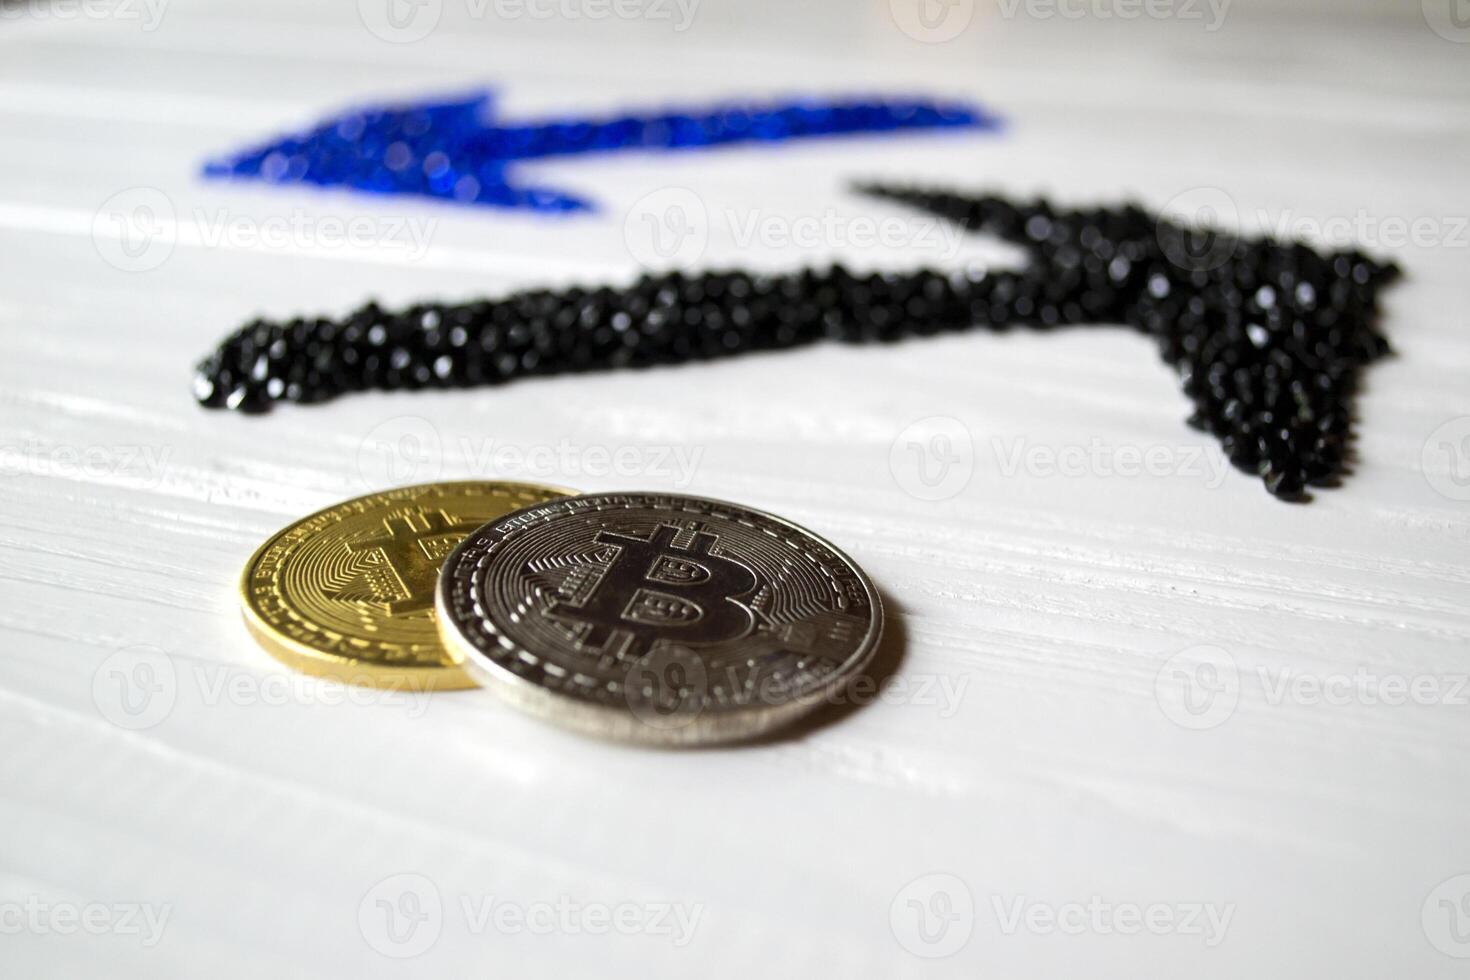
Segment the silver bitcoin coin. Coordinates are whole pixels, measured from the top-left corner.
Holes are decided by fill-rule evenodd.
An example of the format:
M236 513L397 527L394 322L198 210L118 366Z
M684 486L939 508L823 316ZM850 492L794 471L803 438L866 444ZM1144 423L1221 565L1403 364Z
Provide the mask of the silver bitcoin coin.
M443 565L437 593L438 620L445 645L470 675L527 711L570 728L608 738L655 744L686 745L744 740L769 732L818 706L866 666L882 628L881 602L869 579L851 559L817 536L780 518L727 502L653 493L601 493L529 506L493 521L466 538Z

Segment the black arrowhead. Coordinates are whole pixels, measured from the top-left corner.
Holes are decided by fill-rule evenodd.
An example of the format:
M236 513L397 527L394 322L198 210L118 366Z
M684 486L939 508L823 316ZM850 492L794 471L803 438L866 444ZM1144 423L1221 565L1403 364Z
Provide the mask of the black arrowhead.
M1188 227L1135 208L1054 209L1044 201L1018 206L1002 198L866 184L862 192L919 208L973 231L993 234L1028 250L1027 279L1038 287L1064 323L1125 323L1157 339L1163 358L1175 367L1195 408L1186 421L1193 427L1215 434L1236 467L1261 475L1268 491L1285 499L1301 499L1306 485L1329 486L1343 473L1351 435L1352 403L1361 367L1391 351L1377 327L1379 290L1401 274L1396 264L1375 262L1357 251L1322 253L1300 243L1242 237L1229 229ZM1051 325L1047 317L1017 317L1031 325Z

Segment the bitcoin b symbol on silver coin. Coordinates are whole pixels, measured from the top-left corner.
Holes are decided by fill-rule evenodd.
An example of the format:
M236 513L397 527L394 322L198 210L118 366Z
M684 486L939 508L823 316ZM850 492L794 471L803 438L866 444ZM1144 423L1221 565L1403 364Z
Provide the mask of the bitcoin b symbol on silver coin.
M614 558L582 604L553 598L545 615L576 630L582 648L631 662L622 684L629 709L646 725L667 729L686 726L699 714L708 693L708 675L702 660L690 646L726 642L745 636L755 628L755 614L738 600L757 589L756 575L741 563L712 552L719 536L696 531L686 547L677 542L680 528L662 523L648 538L605 531L597 533L596 543L614 548ZM672 635L681 643L663 642Z
M619 656L645 656L657 641L672 634L686 643L706 644L738 639L754 627L753 613L736 599L753 591L758 583L753 572L736 561L710 552L718 536L696 531L690 546L681 548L674 542L680 528L661 524L649 538L600 531L594 541L617 549L611 565L582 605L554 599L547 615L581 628L583 645L604 650L616 645Z

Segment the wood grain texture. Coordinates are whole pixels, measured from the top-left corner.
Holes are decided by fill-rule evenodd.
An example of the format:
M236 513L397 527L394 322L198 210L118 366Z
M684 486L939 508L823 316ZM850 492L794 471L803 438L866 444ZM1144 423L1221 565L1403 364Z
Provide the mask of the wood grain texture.
M1193 19L1053 18L982 0L954 40L920 44L896 28L890 4L698 3L687 31L660 20L475 16L485 5L444 0L438 29L418 43L388 44L366 30L354 4L171 0L151 31L142 5L63 20L54 4L9 4L0 32L0 740L0 968L6 975L142 977L569 976L1457 976L1454 877L1470 871L1462 761L1470 747L1470 524L1454 478L1468 474L1466 173L1470 157L1470 47L1435 33L1419 11L1235 2L1216 31ZM1225 194L1247 226L1362 230L1409 273L1388 295L1386 329L1399 355L1367 372L1355 473L1307 507L1278 504L1182 423L1188 406L1149 342L1124 330L957 336L871 349L830 346L727 363L518 383L498 390L364 397L252 419L199 411L188 393L192 362L245 318L484 294L532 284L629 279L638 272L624 218L650 192L686 187L712 216L702 264L782 268L840 257L861 268L1012 259L993 243L938 240L918 221L849 196L846 181L877 174L1092 202L1131 195L1156 206L1205 187ZM887 696L762 746L692 753L651 752L584 741L515 715L485 694L359 697L290 675L250 642L235 608L235 576L259 541L291 519L353 493L436 476L546 479L592 490L681 490L746 502L804 523L853 554L883 590L893 625L883 656ZM536 164L537 177L596 196L604 213L563 220L196 179L207 156L365 98L500 85L507 113L803 91L918 91L983 100L1011 120L1004 137L937 135ZM659 930L514 929L478 918L489 900L513 906L698 911L690 942ZM434 945L413 958L384 957L378 882L403 873L431 882L442 903ZM105 202L142 188L163 198L177 243L156 268L122 269ZM921 500L907 427L931 416L949 419L968 482L948 500ZM1228 913L1228 926L1125 932L1117 923L1048 930L1044 915L1087 904ZM942 912L932 874L959 878L974 904L969 942L944 960L915 956L915 909ZM1181 726L1173 656L1207 646L1233 712L1200 730ZM121 927L59 935L54 910L99 904L168 914L159 942ZM1045 453L1097 453L1112 464L1136 450L1165 461L1157 474L1047 473ZM743 236L752 219L765 229L836 221L816 247ZM282 248L217 232L288 220L308 230ZM907 230L897 247L855 244L852 221L869 216ZM338 248L320 232L346 219L370 221L370 242ZM154 701L118 684L163 664ZM1395 678L1431 696L1387 705ZM1398 244L1393 229L1419 219L1427 240ZM424 232L422 254L399 246L410 223Z

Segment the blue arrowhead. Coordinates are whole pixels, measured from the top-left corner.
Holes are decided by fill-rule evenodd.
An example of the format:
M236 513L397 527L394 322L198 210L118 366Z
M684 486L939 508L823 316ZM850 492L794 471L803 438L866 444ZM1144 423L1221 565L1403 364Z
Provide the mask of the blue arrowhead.
M448 101L361 108L325 120L308 131L211 161L203 168L206 176L349 187L377 193L418 195L473 204L556 212L592 210L591 201L560 189L526 186L515 179L509 168L518 161L631 149L686 150L719 145L904 130L950 128L995 129L999 120L971 106L922 100L797 101L759 105L725 104L704 109L499 124L494 118L493 93L487 91Z

